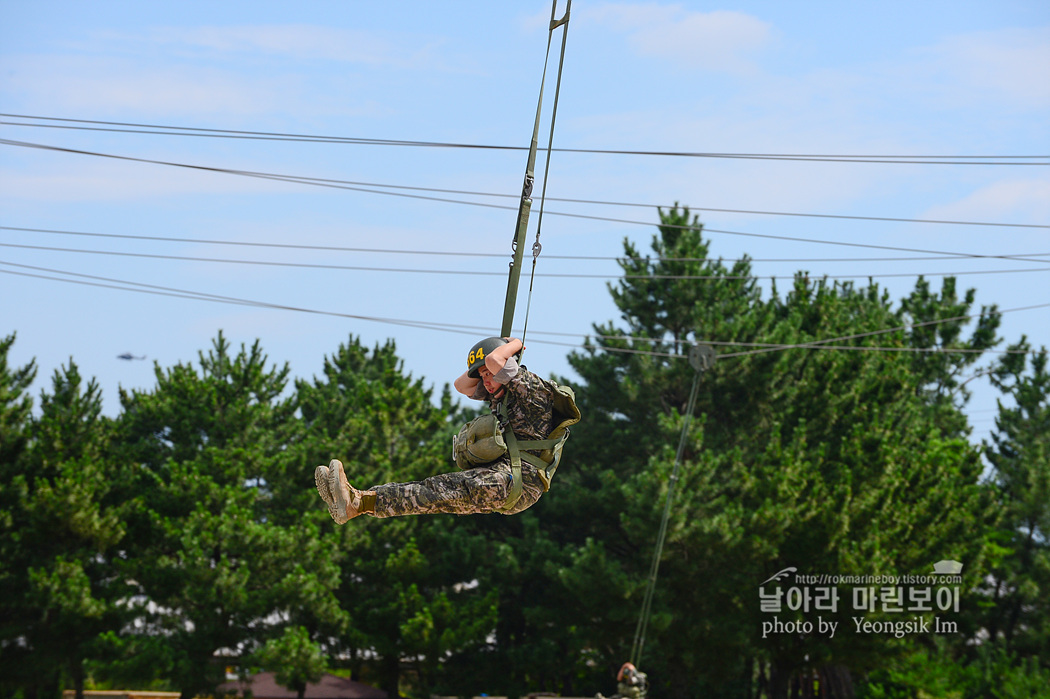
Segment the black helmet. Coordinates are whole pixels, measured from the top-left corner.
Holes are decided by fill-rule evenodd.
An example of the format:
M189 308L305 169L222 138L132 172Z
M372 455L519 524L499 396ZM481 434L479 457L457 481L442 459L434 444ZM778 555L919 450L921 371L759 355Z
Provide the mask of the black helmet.
M475 379L479 378L478 370L484 365L486 356L497 348L506 344L507 340L501 337L490 337L477 342L471 349L468 355L467 361L468 369L468 376Z

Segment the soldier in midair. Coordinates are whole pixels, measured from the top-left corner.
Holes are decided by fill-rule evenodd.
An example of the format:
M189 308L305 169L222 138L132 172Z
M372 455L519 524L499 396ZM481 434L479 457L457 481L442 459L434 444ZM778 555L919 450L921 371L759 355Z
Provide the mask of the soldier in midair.
M318 466L315 471L315 485L337 525L364 514L380 518L422 514L467 514L490 513L516 514L533 505L548 488L553 470L544 465L558 462L551 455L556 399L572 391L533 374L517 362L523 348L521 339L492 337L477 342L468 353L467 370L453 383L458 392L475 400L487 401L492 413L467 425L457 438L458 450L457 462L462 470L435 475L420 481L382 484L359 490L349 484L341 461L333 459L328 466ZM511 443L479 457L473 454L482 443L503 445L506 441ZM496 433L483 439L476 434L475 423L488 425ZM573 424L580 418L573 402L574 419L563 421L563 425ZM515 440L522 441L523 450L519 452L514 448ZM555 450L560 458L560 442Z

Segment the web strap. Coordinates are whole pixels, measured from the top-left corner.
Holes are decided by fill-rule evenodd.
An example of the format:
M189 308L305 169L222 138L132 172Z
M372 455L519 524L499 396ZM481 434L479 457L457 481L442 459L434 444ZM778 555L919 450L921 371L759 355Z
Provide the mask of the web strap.
M541 250L540 231L552 148L554 127L561 82L571 4L571 0L567 0L565 14L560 19L556 19L558 0L553 0L547 47L534 125L514 237L512 241L513 259L511 263L500 336L507 337L511 336L523 255L523 249L532 202L532 192L534 184L534 173L545 80L554 30L564 25L556 84L554 103L551 119L536 238L533 248L533 264L522 340L524 340L531 303L536 263Z

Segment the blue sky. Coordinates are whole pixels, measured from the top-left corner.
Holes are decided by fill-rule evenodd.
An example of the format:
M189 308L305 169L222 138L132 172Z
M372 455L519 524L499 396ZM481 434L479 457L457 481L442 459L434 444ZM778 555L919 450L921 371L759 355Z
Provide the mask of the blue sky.
M892 164L556 153L551 158L548 197L648 205L627 207L547 201L538 274L535 282L525 360L536 372L572 376L564 356L597 323L618 317L605 286L619 271L610 260L562 260L558 256L616 257L626 236L647 250L658 205L689 204L709 229L749 234L710 233L713 256L755 258L754 271L784 288L793 272L874 279L898 300L925 273L938 289L944 272L977 289L977 303L1010 309L1050 303L1050 5L1044 1L615 3L576 1L572 10L554 143L559 148L726 153L954 156L1043 156L1041 165ZM370 345L394 337L409 373L439 387L459 375L474 335L362 320L358 316L499 328L509 258L406 253L469 252L508 255L525 160L523 152L187 137L7 125L0 126L0 138L142 159L305 177L511 195L504 199L416 192L428 196L499 204L500 209L360 192L0 144L0 262L0 334L19 333L11 361L40 365L35 395L70 357L102 386L106 413L119 413L117 389L151 389L154 366L195 360L221 329L237 345L259 339L273 363L290 363L294 377L310 378L351 333ZM22 2L0 0L0 112L37 117L360 138L525 146L531 133L547 38L551 3ZM318 312L226 304L63 282L71 273L245 299ZM1002 336L1050 345L1050 307L1004 314ZM971 410L978 440L990 429L996 394L977 378ZM1029 261L979 258L901 260L919 253L853 247L843 243L980 255L1036 255ZM1013 224L985 226L735 213L706 209ZM405 251L397 253L306 250L196 242L213 240ZM554 84L548 82L541 142L546 143ZM60 125L71 123L4 117L5 122ZM89 236L14 230L25 228L100 234ZM531 246L539 211L538 195L528 239ZM148 357L144 362L117 359L123 352ZM518 329L525 306L525 280L518 306ZM642 223L559 216L558 212ZM246 260L316 267L244 264Z

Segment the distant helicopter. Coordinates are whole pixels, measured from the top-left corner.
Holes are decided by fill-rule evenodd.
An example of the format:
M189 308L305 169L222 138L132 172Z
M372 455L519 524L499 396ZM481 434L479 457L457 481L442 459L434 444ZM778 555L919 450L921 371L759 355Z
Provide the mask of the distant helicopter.
M118 355L116 358L129 361L134 360L145 360L147 356L136 356L128 352Z

